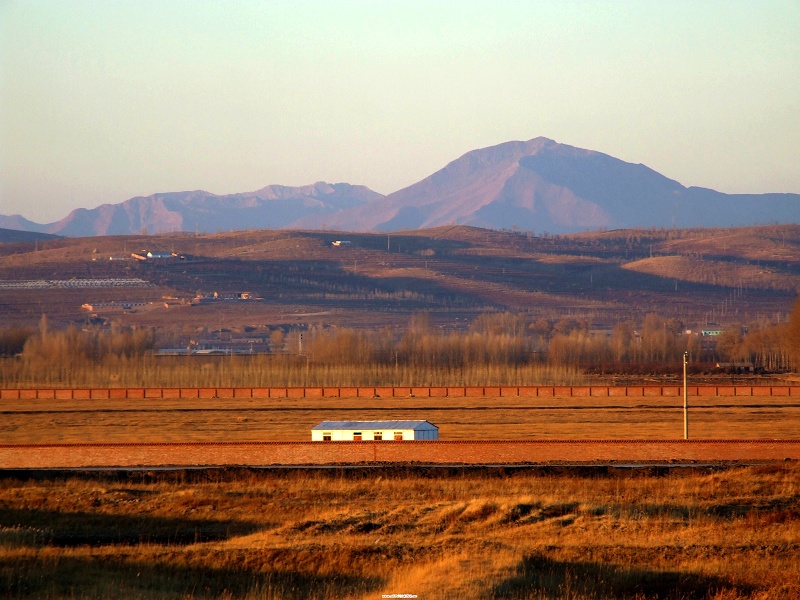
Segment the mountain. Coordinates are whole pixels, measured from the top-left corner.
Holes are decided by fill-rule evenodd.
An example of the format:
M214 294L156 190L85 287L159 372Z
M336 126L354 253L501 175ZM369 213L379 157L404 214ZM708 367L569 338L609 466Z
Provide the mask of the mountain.
M28 242L45 241L59 238L59 236L31 231L16 229L4 228L0 228L0 243Z
M562 233L601 228L610 229L664 227L728 227L775 223L797 223L800 219L800 194L765 194L731 195L696 187L686 187L641 164L629 163L599 152L578 148L541 137L526 141L513 141L469 152L419 182L385 197L360 185L318 183L303 187L270 186L251 193L218 196L202 191L159 194L93 209L78 209L60 222L41 226L19 217L0 217L0 227L15 228L8 219L14 219L22 229L72 236L186 230L216 231L263 228L392 231L460 224L496 229L518 229L539 232Z
M0 228L4 228L8 230L16 230L18 231L44 233L47 226L33 222L19 215L0 215Z
M312 218L323 224L328 216L384 197L363 186L356 186L344 183L332 184L319 182L309 186L295 187L272 185L253 192L225 195L217 195L203 191L192 191L155 194L147 197L135 197L119 204L105 204L93 209L76 209L60 221L45 225L36 224L17 216L0 218L0 226L76 237L105 235L186 231L216 232L247 229L277 229L297 227L296 222L302 218Z
M687 188L643 165L628 163L599 152L577 148L540 137L524 142L511 142L469 152L425 179L375 202L343 212L329 222L335 227L349 222L353 228L383 231L424 228L450 224L462 224L497 229L513 228L560 233L596 228L742 226L775 222L797 222L800 217L800 194L728 195L701 188Z

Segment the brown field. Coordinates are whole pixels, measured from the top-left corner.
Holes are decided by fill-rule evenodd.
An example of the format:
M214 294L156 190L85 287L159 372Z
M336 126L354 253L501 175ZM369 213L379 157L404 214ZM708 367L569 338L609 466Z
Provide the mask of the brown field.
M425 419L440 427L440 439L674 439L683 437L683 397L627 397L547 398L497 397L493 398L341 398L205 399L75 400L5 400L0 403L0 439L3 443L242 441L309 441L311 427L324 420L362 420ZM795 439L800 437L800 397L690 397L690 432L693 439L744 439L777 438Z
M161 473L33 476L21 473L0 478L0 594L7 598L264 599L370 599L398 593L438 599L667 599L752 600L800 599L800 466L791 464L719 470L686 468L632 471L620 469L447 470L401 469L302 471L208 471Z

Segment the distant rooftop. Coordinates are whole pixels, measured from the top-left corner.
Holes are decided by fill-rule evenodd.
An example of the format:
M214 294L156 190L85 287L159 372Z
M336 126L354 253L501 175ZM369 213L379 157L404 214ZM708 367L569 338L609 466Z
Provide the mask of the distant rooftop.
M396 429L399 430L438 429L438 427L424 420L412 420L408 421L325 421L312 428L312 430L390 430Z

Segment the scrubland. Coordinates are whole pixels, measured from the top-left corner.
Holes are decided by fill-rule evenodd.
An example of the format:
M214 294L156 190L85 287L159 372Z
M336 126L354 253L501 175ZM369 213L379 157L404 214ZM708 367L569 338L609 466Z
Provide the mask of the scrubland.
M415 594L420 598L569 598L577 600L607 598L704 598L720 600L800 597L800 466L789 464L719 470L683 468L629 471L622 469L405 469L230 471L83 474L5 474L0 483L0 595L11 598L379 598L384 594Z

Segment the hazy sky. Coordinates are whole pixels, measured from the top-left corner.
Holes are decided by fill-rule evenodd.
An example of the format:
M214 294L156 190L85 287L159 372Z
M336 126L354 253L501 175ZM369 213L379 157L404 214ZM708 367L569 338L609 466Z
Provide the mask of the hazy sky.
M386 194L422 179L471 149L541 136L647 165L678 182L732 192L800 192L800 3L796 1L548 1L356 1L0 0L0 214L20 213L40 223L60 219L75 207L91 207L157 192L202 189L217 193L249 191L271 184L302 185L320 181L359 183Z

